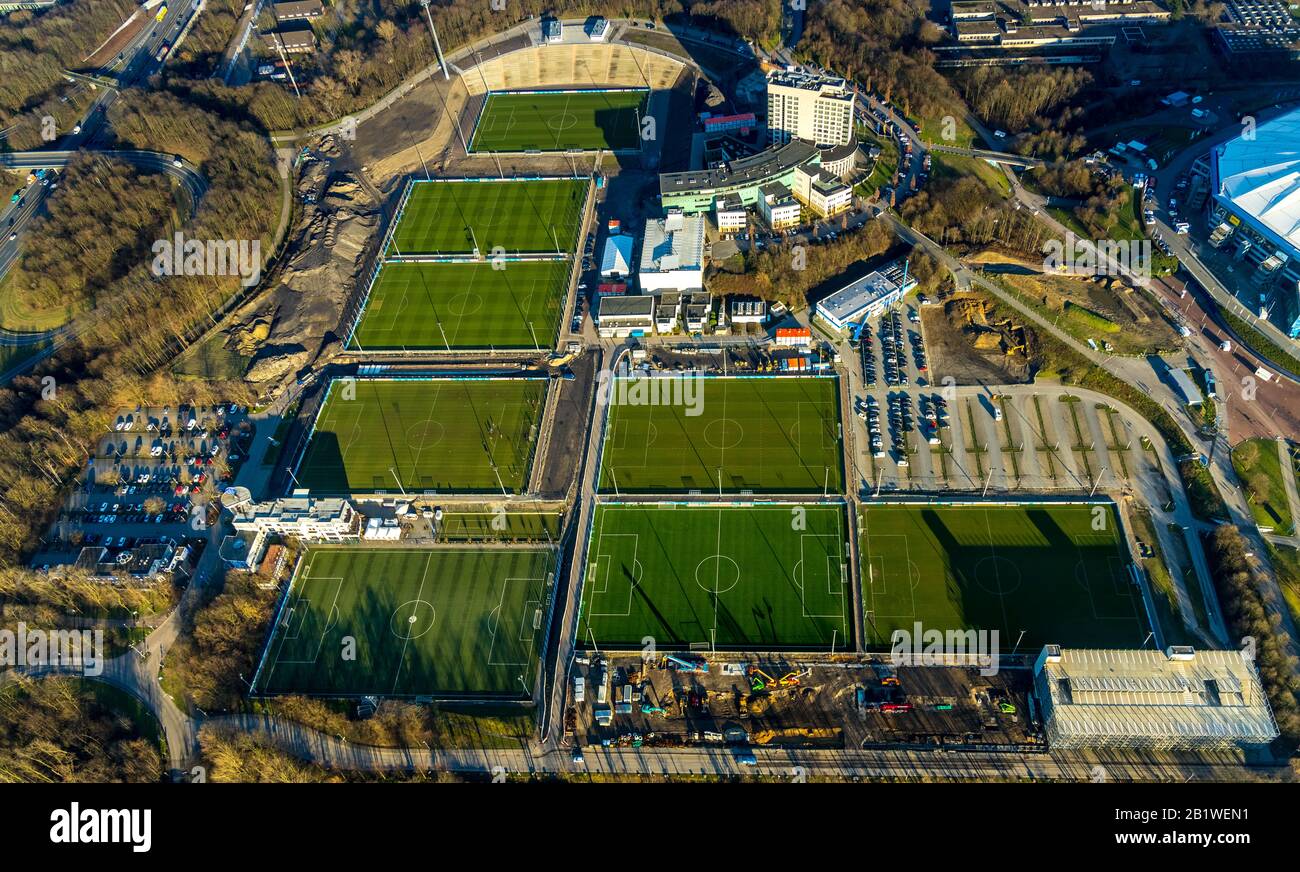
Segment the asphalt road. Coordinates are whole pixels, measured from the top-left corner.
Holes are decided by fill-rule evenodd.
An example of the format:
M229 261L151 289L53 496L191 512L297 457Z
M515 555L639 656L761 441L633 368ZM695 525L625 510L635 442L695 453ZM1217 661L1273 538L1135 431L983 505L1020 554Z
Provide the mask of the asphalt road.
M115 78L121 87L136 85L158 70L161 65L155 58L164 43L172 44L198 0L171 0L166 18L143 29L121 53L119 58L97 71L100 75ZM59 150L34 162L23 162L22 158L36 152L16 153L4 157L18 162L4 162L0 165L12 168L35 168L64 165L68 153L94 144L103 131L108 109L117 98L117 90L106 87L98 87L79 79L73 89L93 88L96 94L81 120L78 132L70 132L58 139ZM39 211L48 189L36 184L28 189L21 205L6 206L4 212L0 212L0 228L6 228L0 244L0 279L4 276L19 254L32 219ZM54 155L64 155L62 163L43 163L38 161L57 160ZM8 239L11 233L19 234L16 240Z

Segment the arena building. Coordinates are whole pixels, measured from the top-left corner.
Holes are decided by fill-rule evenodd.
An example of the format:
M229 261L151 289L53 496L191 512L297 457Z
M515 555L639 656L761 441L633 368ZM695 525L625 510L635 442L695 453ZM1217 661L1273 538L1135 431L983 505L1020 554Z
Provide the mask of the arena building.
M1246 133L1215 148L1210 159L1212 202L1209 225L1211 245L1232 250L1237 259L1254 268L1256 284L1274 286L1275 295L1265 295L1271 318L1293 338L1300 336L1300 108L1258 126L1250 137Z

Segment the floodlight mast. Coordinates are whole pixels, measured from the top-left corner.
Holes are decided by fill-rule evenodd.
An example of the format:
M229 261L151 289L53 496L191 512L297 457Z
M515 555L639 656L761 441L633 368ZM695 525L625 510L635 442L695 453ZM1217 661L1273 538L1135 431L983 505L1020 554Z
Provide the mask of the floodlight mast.
M420 5L424 9L427 21L431 34L439 64L444 74L445 79L450 80L449 72L432 19L430 9L429 11L430 0L420 0Z
M301 100L301 93L298 87L289 62L285 54L283 46L283 39L280 33L276 30L273 42L276 47L297 97Z

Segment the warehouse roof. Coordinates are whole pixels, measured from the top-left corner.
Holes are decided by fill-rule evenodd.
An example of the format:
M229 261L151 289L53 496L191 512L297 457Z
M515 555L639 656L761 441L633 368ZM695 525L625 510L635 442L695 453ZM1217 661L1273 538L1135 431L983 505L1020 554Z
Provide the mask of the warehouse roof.
M1056 733L1060 736L1132 739L1155 738L1269 742L1279 734L1269 705L1252 663L1239 650L1205 651L1174 647L1167 651L1064 649L1049 644L1039 656L1035 669L1035 688Z
M700 270L703 265L704 231L704 218L699 215L683 215L679 213L671 213L664 219L650 219L646 223L639 267L642 274L653 272L669 272L679 270Z

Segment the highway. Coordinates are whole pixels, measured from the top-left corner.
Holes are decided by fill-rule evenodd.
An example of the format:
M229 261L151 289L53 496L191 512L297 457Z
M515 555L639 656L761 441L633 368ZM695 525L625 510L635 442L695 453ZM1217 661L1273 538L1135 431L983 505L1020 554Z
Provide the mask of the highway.
M107 111L118 96L118 89L99 87L84 78L76 80L73 91L92 89L96 95L87 108L79 125L58 140L58 149L0 154L0 167L18 171L45 168L63 168L76 150L90 150L106 154L151 171L165 172L185 186L195 210L207 189L207 182L195 166L184 162L175 166L174 156L145 151L115 151L95 147L105 141ZM171 0L165 19L151 23L140 31L112 62L96 70L97 75L114 74L120 87L129 87L145 81L162 66L156 57L164 44L171 45L198 5L198 0ZM0 217L0 278L4 277L20 255L32 222L42 210L45 198L53 188L39 184L28 185L18 203L6 203ZM23 361L18 368L29 367L55 351L61 338L76 332L75 326L70 326L42 333L17 333L0 329L0 345L17 346L50 343L42 353ZM14 373L7 372L0 375L6 380Z
M113 74L122 88L138 84L161 68L156 56L164 43L170 45L189 18L198 0L171 0L166 18L143 29L111 63L97 70L97 74ZM59 150L52 153L65 155L61 163L23 163L21 159L36 152L17 153L4 156L19 159L18 163L3 163L5 167L31 169L65 164L68 153L94 144L103 134L108 109L119 95L116 89L97 87L83 79L78 79L73 90L92 88L97 94L88 107L77 129L60 137L58 141ZM0 248L0 279L4 276L20 252L25 231L41 207L49 189L36 184L27 191L21 204L9 205L0 214L0 227L6 228ZM18 239L11 241L9 235L18 233Z

